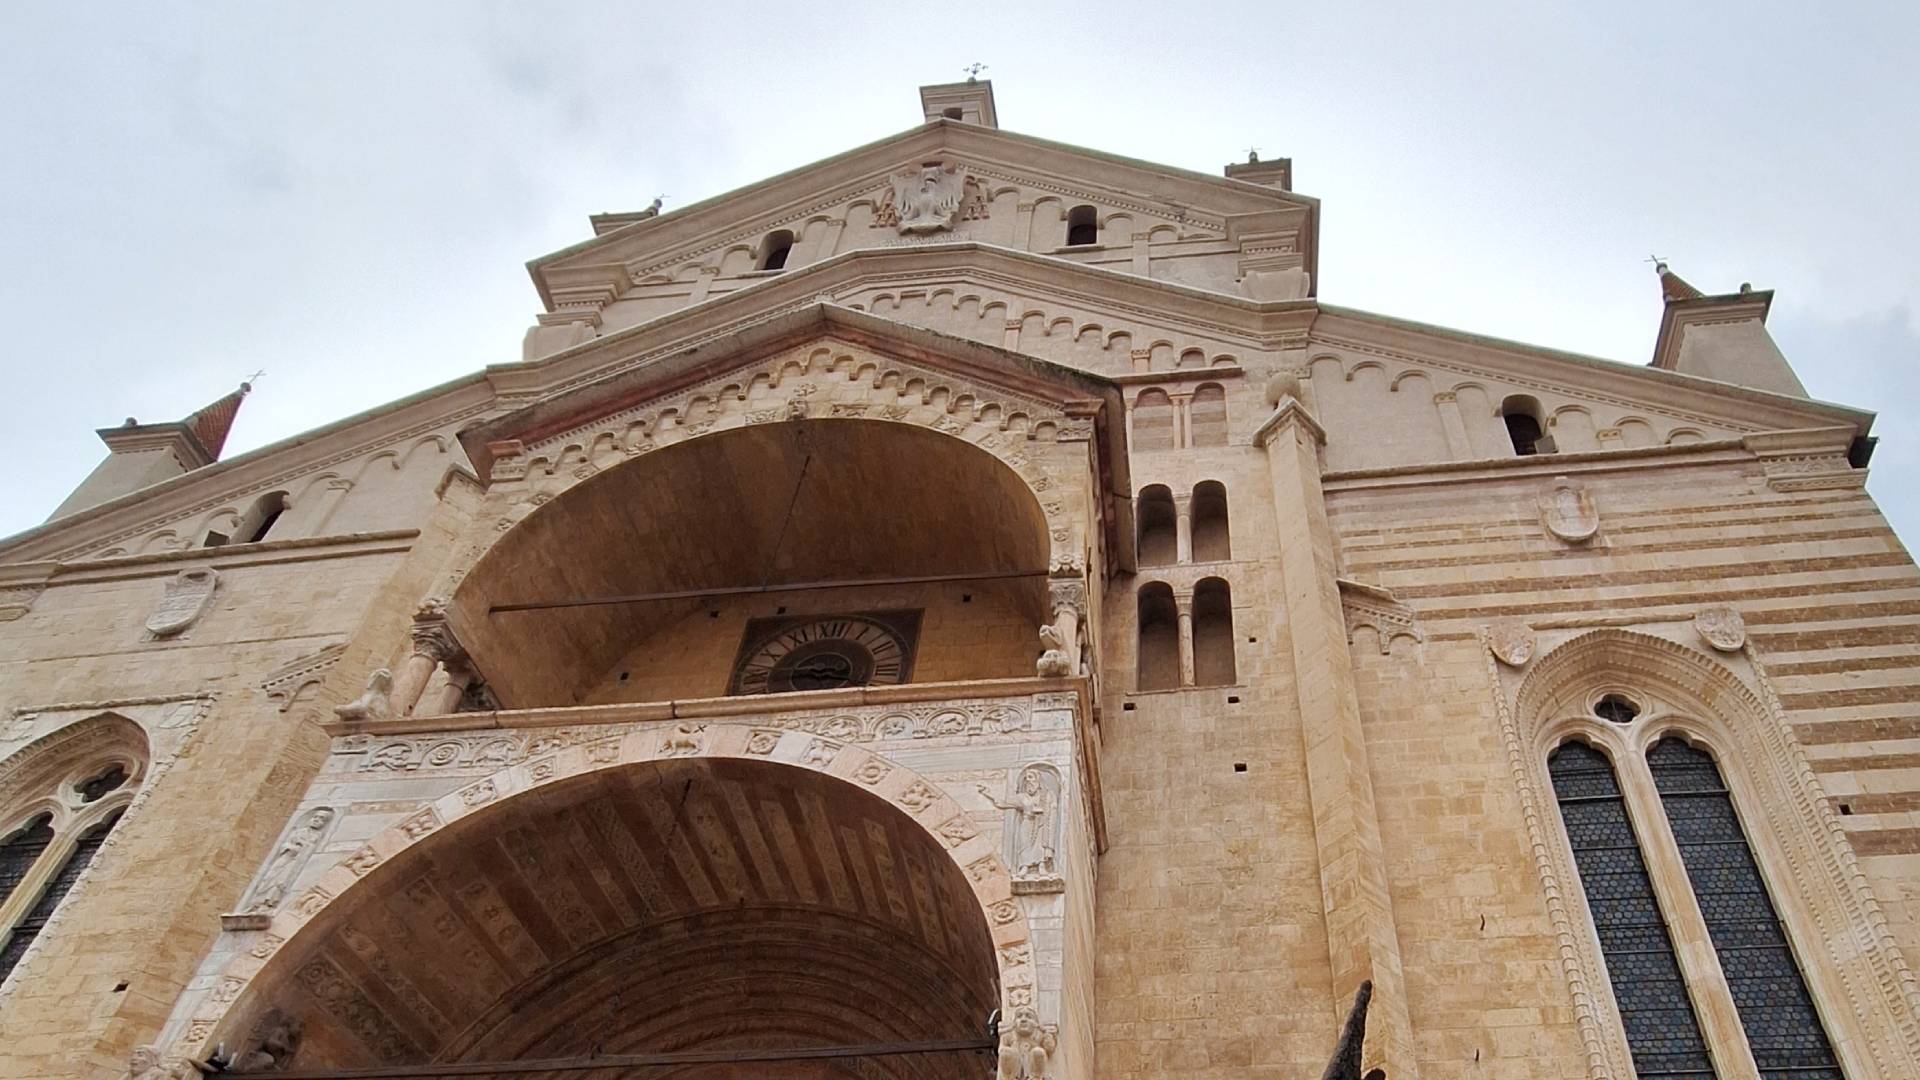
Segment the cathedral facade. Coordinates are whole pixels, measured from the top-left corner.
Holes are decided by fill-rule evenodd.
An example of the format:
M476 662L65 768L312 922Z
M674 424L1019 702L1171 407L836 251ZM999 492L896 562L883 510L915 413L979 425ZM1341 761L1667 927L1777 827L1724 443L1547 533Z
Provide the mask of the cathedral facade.
M540 302L522 357L253 452L220 456L246 387L181 421L104 428L108 458L46 524L0 543L0 1077L542 1076L1276 1080L1379 1069L1391 1079L1682 1077L1897 1080L1920 1076L1920 587L1914 564L1864 490L1872 413L1811 400L1766 331L1769 292L1704 293L1661 267L1662 324L1651 363L1620 364L1341 308L1317 300L1318 201L1292 192L1290 162L1251 160L1207 176L1001 131L987 81L923 87L920 127L695 205L592 217L592 237L529 264Z

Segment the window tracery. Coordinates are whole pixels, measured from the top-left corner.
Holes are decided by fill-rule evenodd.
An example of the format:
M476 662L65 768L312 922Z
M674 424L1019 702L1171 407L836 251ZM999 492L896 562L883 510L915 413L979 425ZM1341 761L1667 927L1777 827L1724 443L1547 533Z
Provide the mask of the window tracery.
M105 714L62 729L0 764L7 783L0 787L0 983L6 980L52 919L127 810L147 770L145 736L136 723L114 714Z
M1828 1034L1715 755L1689 722L1653 701L1611 692L1590 699L1588 719L1568 721L1547 758L1547 772L1635 1068L1642 1076L1713 1077L1748 1054L1764 1080L1844 1080ZM1703 1028L1700 1017L1706 1011L1737 1018L1738 1030Z

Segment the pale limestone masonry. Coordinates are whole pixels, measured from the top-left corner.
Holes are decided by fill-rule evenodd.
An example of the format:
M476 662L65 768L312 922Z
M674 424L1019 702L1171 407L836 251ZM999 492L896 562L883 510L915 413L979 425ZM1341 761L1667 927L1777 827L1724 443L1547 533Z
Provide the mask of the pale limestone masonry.
M1319 1076L1359 984L1376 988L1363 1060L1396 1080L1627 1079L1646 1044L1621 1017L1635 983L1611 966L1548 762L1571 739L1605 756L1705 1054L1720 1077L1754 1077L1771 1044L1714 929L1727 900L1700 879L1649 758L1671 736L1710 755L1784 934L1836 1077L1899 1080L1920 1075L1920 576L1863 488L1871 413L1810 400L1765 330L1768 293L1701 294L1662 266L1661 342L1650 365L1614 363L1337 308L1317 301L1318 201L1293 193L1285 159L1199 175L1001 131L988 82L924 87L920 127L699 204L595 216L590 239L530 264L541 302L522 359L242 456L214 461L239 393L181 422L103 429L109 459L49 523L0 543L0 863L22 879L0 902L0 948L32 939L0 983L0 1077L181 1077L216 1054L245 1072L979 1038L993 1010L1005 1018L997 1050L803 1063L781 1076L1243 1080ZM763 1075L754 1063L680 1067L697 1080Z

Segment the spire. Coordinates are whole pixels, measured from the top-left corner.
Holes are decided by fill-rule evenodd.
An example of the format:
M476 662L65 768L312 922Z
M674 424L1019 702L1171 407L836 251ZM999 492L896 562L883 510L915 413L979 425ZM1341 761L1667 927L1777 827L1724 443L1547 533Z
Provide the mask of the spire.
M1660 280L1664 301L1669 302L1700 299L1704 296L1700 291L1672 272L1664 260L1655 260L1655 268Z
M191 414L182 421L200 443L212 460L218 460L242 401L251 390L251 382L242 382L237 389Z

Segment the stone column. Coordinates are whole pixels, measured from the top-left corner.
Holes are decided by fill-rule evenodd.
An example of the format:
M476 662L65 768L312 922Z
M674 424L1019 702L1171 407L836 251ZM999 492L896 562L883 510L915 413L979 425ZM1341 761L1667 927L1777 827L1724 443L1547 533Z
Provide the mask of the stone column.
M1193 594L1189 591L1175 593L1178 621L1178 633L1180 668L1180 682L1183 687L1192 687L1195 682L1192 606Z
M392 714L397 717L412 715L437 667L444 662L451 665L462 659L465 654L453 636L447 621L445 599L430 597L416 609L410 633L412 651L395 678L391 696Z
M1190 407L1192 396L1191 392L1171 395L1174 411L1175 428L1174 437L1174 446L1177 450L1191 447L1190 428Z
M1441 391L1434 395L1435 406L1439 414L1450 457L1454 460L1466 460L1472 457L1472 445L1464 424L1455 393L1451 391Z
M1346 630L1335 572L1334 547L1320 480L1323 430L1298 399L1298 379L1277 377L1268 392L1276 411L1255 435L1254 444L1266 450L1274 498L1275 523L1292 654L1293 679L1303 739L1331 968L1330 1031L1337 1027L1361 982L1370 979L1375 986L1366 1065L1383 1067L1394 1080L1413 1080L1416 1066L1405 987Z
M1176 562L1183 565L1193 562L1192 549L1192 526L1191 497L1187 495L1175 496L1176 522Z
M1087 619L1087 591L1083 580L1071 578L1057 578L1049 582L1049 599L1052 610L1053 625L1062 642L1062 650L1066 655L1070 671L1074 675L1085 674L1082 659L1084 646L1081 640L1081 630Z

